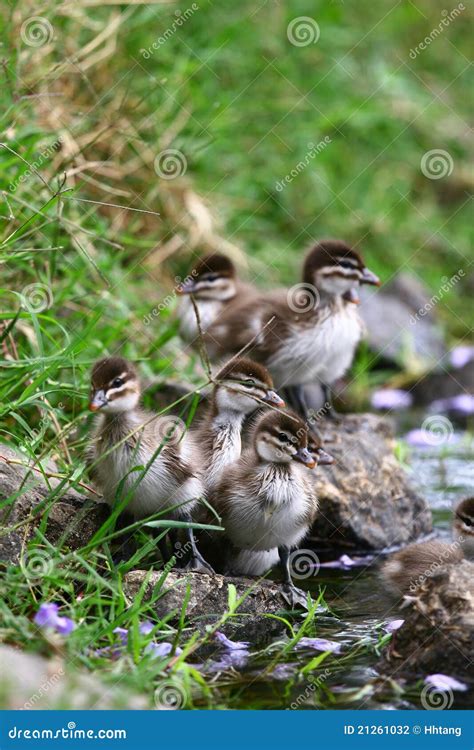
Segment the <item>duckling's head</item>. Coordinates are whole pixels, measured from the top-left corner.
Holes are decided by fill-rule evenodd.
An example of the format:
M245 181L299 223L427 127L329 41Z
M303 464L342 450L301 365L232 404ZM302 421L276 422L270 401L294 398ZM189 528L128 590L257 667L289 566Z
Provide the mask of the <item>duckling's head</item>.
M183 295L188 294L193 294L198 300L205 300L226 301L233 298L236 293L236 273L234 265L230 259L223 255L217 253L205 257L199 260L194 267L190 274L178 288L178 293Z
M91 378L91 387L89 407L90 411L100 411L109 414L117 414L133 410L138 404L140 396L140 386L137 373L133 365L125 359L120 357L106 357L96 362L93 368Z
M470 558L474 558L474 497L469 497L461 501L456 508L454 512L455 514L453 526L454 528L454 537L455 541L460 541L462 547L466 556Z
M339 295L356 304L359 300L356 290L360 284L380 285L380 279L366 267L360 254L343 241L328 239L317 243L307 254L303 269L303 283L329 295Z
M257 422L254 433L254 447L260 459L267 462L287 464L294 460L302 463L309 468L314 468L316 460L308 448L308 428L304 421L291 411L283 413L272 411L265 415Z
M317 465L330 465L334 463L334 458L324 450L321 435L312 427L308 433L308 449L315 459Z
M284 407L285 403L274 390L271 375L265 367L249 359L240 357L232 360L221 369L216 377L216 384L214 390L214 401L216 409L220 412L229 411L249 414L263 404L267 404L277 407Z

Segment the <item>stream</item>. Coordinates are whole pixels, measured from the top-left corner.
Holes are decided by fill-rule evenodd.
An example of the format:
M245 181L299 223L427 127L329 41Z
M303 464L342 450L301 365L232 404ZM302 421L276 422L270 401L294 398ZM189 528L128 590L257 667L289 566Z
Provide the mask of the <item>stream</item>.
M268 636L250 644L251 657L243 667L237 667L237 674L228 677L223 673L217 679L224 705L234 708L277 709L412 709L420 707L420 692L424 685L421 679L410 684L405 683L402 690L392 682L383 682L378 676L376 669L381 646L380 641L387 635L382 626L390 621L404 618L404 613L398 606L398 599L388 593L378 574L378 568L385 555L377 555L358 566L345 569L321 568L317 576L297 583L300 587L311 591L315 599L323 587L327 609L316 616L312 630L304 634L312 637L325 638L340 644L340 652L330 654L303 676L299 671L322 653L308 648L287 651L283 659L277 655L277 646ZM456 433L450 447L410 448L407 470L414 485L427 500L432 508L435 533L440 538L449 540L452 510L459 500L471 494L474 483L474 443L467 433ZM466 708L472 705L474 690L454 693L453 708ZM440 665L440 672L449 673L448 665ZM273 639L281 647L282 635Z

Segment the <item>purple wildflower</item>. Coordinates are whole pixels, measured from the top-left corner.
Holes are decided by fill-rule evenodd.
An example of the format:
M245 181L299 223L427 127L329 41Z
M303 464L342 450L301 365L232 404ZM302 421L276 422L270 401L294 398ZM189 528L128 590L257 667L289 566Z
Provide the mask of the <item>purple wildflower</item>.
M233 641L226 637L224 633L218 631L215 633L215 637L222 646L229 651L237 651L248 650L249 642L237 642Z
M392 633L399 629L403 624L406 621L403 619L396 619L398 620L393 620L389 622L384 626L384 630L388 633Z
M154 658L162 658L168 656L171 652L173 647L171 643L167 642L156 643L151 641L145 648L145 653L148 654ZM178 655L182 654L182 649L178 647L175 650L175 654Z
M427 676L424 681L428 685L429 685L439 690L449 691L447 690L467 691L468 687L467 685L447 675L439 673Z
M47 628L52 629L61 635L68 635L75 629L75 624L70 618L59 616L59 605L52 603L42 603L34 618L35 624L42 628Z
M474 346L463 346L458 346L453 348L450 353L450 362L453 367L457 369L461 368L470 361L474 359Z
M470 415L474 414L474 394L459 394L455 396L435 400L430 406L430 411L438 413L440 412L453 411L466 415Z
M296 648L308 648L313 649L319 651L327 651L335 653L339 653L342 647L339 643L329 640L320 638L316 638L302 637L296 645Z
M420 429L414 429L408 432L405 436L405 441L410 445L418 447L431 447L449 443L454 443L458 441L459 437L452 433L447 432L442 437L438 435L434 438L433 434L430 430L418 428Z
M388 409L395 410L399 410L407 408L411 406L413 400L411 394L404 390L398 389L384 388L373 391L371 398L371 404L373 408L380 410Z

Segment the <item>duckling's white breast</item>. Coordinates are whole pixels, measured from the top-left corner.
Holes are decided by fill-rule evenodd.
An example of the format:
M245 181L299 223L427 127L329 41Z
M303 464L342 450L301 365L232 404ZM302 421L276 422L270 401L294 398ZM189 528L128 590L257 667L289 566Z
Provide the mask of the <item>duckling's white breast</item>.
M186 340L192 340L196 338L198 334L198 327L194 308L190 298L186 295L180 302L178 309L178 314L180 321L180 334ZM223 302L215 300L195 300L198 309L202 331L205 332L216 319L223 308Z

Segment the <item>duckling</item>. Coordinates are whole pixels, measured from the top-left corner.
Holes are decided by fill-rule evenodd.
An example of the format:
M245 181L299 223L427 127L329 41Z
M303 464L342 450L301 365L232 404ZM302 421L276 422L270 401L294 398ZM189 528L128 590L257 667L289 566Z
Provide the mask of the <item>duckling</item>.
M399 593L413 592L420 583L433 572L441 567L459 562L465 558L474 560L474 497L463 499L455 508L452 528L453 532L453 539L451 543L435 540L412 544L392 555L381 568L381 576L391 589Z
M209 410L196 433L197 441L204 453L205 479L206 490L210 490L215 487L226 467L236 461L241 456L242 442L241 433L243 423L246 417L263 405L270 405L274 407L284 407L285 403L273 389L273 383L270 375L266 368L245 358L235 358L220 370L216 377Z
M308 412L303 393L303 385L317 381L321 382L329 413L333 413L329 386L344 374L351 365L356 348L363 334L364 328L354 303L358 302L357 287L361 284L379 285L380 281L365 265L359 253L341 240L322 240L310 250L304 262L302 282L289 290L278 291L260 295L242 304L236 304L223 313L209 328L204 339L211 358L232 354L252 342L245 354L264 364L272 375L277 389L286 388L291 405L306 417Z
M462 500L455 509L454 513L453 530L453 536L455 540L460 542L466 558L470 559L474 559L474 497L470 497Z
M314 468L317 459L308 451L308 427L296 414L272 411L259 419L254 429L252 447L244 451L240 459L227 470L222 480L209 498L220 514L226 537L233 547L229 561L233 573L260 574L271 567L279 559L284 572L285 594L291 606L306 606L306 598L293 584L289 563L290 552L305 536L317 513L318 502L313 485L307 476L305 467Z
M166 510L166 517L175 520L190 521L199 499L204 496L204 488L200 472L196 465L196 448L191 437L177 418L169 416L155 417L139 407L141 391L136 368L124 358L115 356L101 359L94 365L91 377L90 410L99 413L87 460L93 464L92 475L103 494L105 502L112 506L130 493L132 494L125 510L138 520ZM189 527L187 534L191 551L190 567L210 572L210 568L200 554L195 543L193 530ZM163 557L168 557L164 537L159 544ZM144 466L146 470L134 471L136 466Z
M190 296L193 295L199 314L201 328L204 333L224 310L236 301L242 303L255 293L253 287L240 281L237 277L235 266L229 258L221 254L215 253L199 260L189 275L177 290L178 294L183 296L178 308L178 315L180 323L180 335L187 343L196 343L199 332L195 311Z

